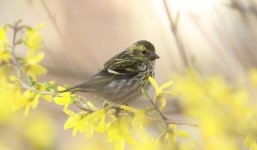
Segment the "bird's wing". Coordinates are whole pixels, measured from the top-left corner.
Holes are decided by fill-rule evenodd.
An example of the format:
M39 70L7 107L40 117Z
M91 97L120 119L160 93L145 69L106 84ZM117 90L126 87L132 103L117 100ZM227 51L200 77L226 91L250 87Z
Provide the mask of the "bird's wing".
M135 75L139 72L141 71L139 66L141 66L143 62L139 61L141 60L131 58L128 54L128 51L124 51L116 55L110 59L104 64L102 68L99 69L97 73L88 80L84 82L69 89L62 91L65 92L69 91L71 92L75 92L79 91L83 92L92 92L99 91L113 81L117 81L125 79L128 79Z
M77 86L74 87L82 89L77 91L88 91L88 92L96 90L100 90L109 84L113 81L117 81L125 79L128 79L134 76L139 72L141 71L139 67L137 66L141 65L142 62L134 59L119 59L117 58L112 60L112 62L108 64L106 64L93 76L87 81Z
M139 67L142 63L142 61L131 57L129 54L129 51L126 50L116 55L110 59L105 63L101 69L99 69L98 73L102 72L100 71L105 71L107 70L110 74L123 75L129 75L137 73L139 70L138 65Z
M134 59L121 59L117 58L113 60L112 63L109 64L104 66L101 70L99 70L100 72L104 70L108 71L110 74L121 75L131 75L139 72L140 71L138 66L140 66L142 62L138 60Z

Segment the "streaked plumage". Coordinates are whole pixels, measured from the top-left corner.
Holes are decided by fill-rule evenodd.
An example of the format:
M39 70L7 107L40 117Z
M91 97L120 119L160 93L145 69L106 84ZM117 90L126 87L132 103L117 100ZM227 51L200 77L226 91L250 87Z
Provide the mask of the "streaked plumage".
M135 43L128 48L122 52L116 55L106 62L100 70L88 80L84 82L69 89L60 92L86 92L94 94L94 95L102 97L111 102L115 104L123 104L128 102L134 100L142 94L142 89L148 90L150 86L150 82L148 80L148 76L154 76L154 71L155 59L158 59L159 57L155 52L155 48L149 41L142 40Z

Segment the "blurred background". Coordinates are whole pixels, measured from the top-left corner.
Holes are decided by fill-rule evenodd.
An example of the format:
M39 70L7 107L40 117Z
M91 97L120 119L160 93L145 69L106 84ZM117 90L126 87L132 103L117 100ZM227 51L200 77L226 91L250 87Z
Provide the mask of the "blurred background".
M46 27L42 31L44 39L44 46L43 50L46 54L42 64L49 70L47 76L40 77L42 81L47 80L55 80L58 84L62 84L66 83L72 85L79 83L94 74L106 60L125 49L133 43L139 40L147 40L153 43L160 58L156 63L156 79L158 83L162 83L172 78L173 72L183 72L186 67L195 67L203 74L209 74L222 73L231 81L257 65L257 52L256 48L257 44L257 4L256 0L107 0L78 0L74 1L66 0L0 0L0 26L10 23L22 18L23 23L34 26L42 22L46 23ZM66 119L60 107L41 102L39 108L25 118L21 115L15 116L16 119L12 120L7 130L4 124L0 126L0 149L29 149L33 150L40 149L56 149L60 150L73 149L101 149L102 145L97 147L93 140L85 140L84 135L79 135L73 138L70 131L63 131L63 125ZM95 136L98 140L106 141L103 136ZM31 122L37 122L37 125L30 125ZM108 146L112 147L112 144L104 142ZM46 123L41 120L48 120ZM135 103L145 103L141 101Z

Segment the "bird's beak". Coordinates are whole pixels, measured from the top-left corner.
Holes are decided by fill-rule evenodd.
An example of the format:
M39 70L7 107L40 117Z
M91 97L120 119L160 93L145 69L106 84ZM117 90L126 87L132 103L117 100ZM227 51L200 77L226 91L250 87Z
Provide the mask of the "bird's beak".
M150 57L151 60L159 59L160 58L157 54L153 53L152 53Z

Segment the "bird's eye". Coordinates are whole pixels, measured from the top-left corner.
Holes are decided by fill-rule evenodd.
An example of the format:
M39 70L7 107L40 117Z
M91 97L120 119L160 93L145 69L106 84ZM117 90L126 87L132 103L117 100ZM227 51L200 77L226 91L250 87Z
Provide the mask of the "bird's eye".
M146 50L144 50L143 49L142 54L146 54Z

